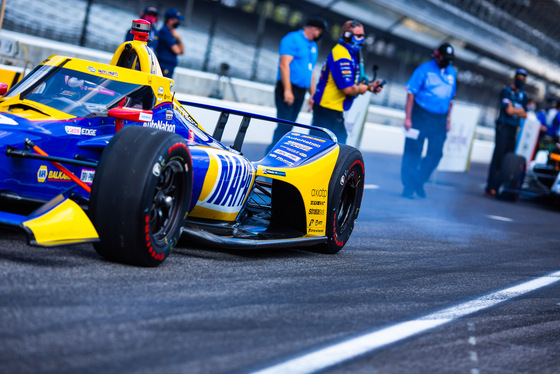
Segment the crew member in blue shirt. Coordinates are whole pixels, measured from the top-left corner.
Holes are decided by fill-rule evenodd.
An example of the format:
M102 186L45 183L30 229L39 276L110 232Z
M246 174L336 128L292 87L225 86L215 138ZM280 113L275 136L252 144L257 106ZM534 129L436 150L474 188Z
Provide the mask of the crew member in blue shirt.
M184 54L184 47L179 34L176 29L179 27L181 21L184 21L184 17L176 8L171 8L166 11L164 17L164 24L157 33L158 39L156 50L157 57L164 76L169 78L173 77L174 70L178 62L178 55Z
M515 73L513 82L502 90L500 94L500 111L496 121L495 138L495 146L489 170L485 194L491 197L495 196L499 186L499 179L498 177L502 161L506 154L515 151L517 132L519 126L522 119L527 117L527 110L528 98L526 94L523 90L525 84L527 73L525 69L518 69Z
M310 92L309 106L313 104L312 97L315 92L316 83L314 77L313 69L318 57L318 48L316 43L321 37L326 28L326 21L316 18L310 18L302 29L291 32L282 38L279 47L279 63L275 93L275 102L277 109L277 118L292 121L296 121L303 104L306 92ZM293 126L279 124L274 132L272 143L268 148L267 152L288 132L292 130Z
M158 16L158 9L154 6L147 6L143 11L139 18L146 20L150 22L151 26L148 39L148 43L147 43L150 48L155 51L157 44L157 39L155 26L159 19ZM131 32L130 28L125 35L125 41L131 41L134 39L134 35Z
M408 132L411 128L419 131L417 137L407 135L405 142L401 168L401 179L404 186L402 196L408 198L414 198L414 193L421 198L426 198L424 186L439 163L443 155L443 146L450 127L450 113L453 99L456 93L456 84L457 76L456 71L451 64L455 55L453 47L447 43L443 43L433 54L434 58L420 65L413 73L405 86L408 92L405 110L404 128ZM428 142L427 155L422 159L422 152L426 138Z
M382 90L381 79L371 83L359 82L359 53L365 38L363 25L356 20L349 20L343 24L341 37L338 43L330 52L322 68L316 92L314 97L312 125L329 129L336 135L339 143L345 143L348 137L344 122L344 111L350 109L355 97L369 90L377 94ZM313 135L324 137L324 133L312 132Z

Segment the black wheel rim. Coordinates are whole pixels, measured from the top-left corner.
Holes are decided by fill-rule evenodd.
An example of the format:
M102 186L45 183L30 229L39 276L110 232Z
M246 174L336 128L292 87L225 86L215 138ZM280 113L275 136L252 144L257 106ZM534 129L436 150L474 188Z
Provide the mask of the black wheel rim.
M337 217L337 226L340 231L344 231L348 223L351 218L352 212L356 197L357 189L357 184L355 178L350 177L345 181L342 192L339 206L336 217Z
M184 203L187 179L187 175L183 163L178 160L171 160L161 171L155 190L151 208L149 226L153 241L156 245L163 245L167 244L168 235L175 232L178 228L177 226L182 219L183 214L182 207Z

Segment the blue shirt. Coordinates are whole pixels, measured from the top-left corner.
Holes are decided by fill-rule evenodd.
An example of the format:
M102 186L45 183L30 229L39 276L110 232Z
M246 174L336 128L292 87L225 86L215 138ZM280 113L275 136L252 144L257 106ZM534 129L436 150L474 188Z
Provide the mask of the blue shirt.
M497 121L499 123L504 123L513 126L518 127L521 123L521 118L515 115L509 115L505 112L510 103L514 108L524 108L527 112L527 106L528 100L527 96L524 91L520 90L518 92L508 86L501 90L500 97L500 110Z
M313 41L311 41L304 35L303 30L289 32L280 42L279 51L280 56L285 55L293 56L293 59L290 63L290 79L291 83L297 86L305 88L309 88L311 84L313 68L318 59L318 51L317 44ZM281 81L280 67L277 74L277 80Z
M450 103L456 93L456 84L457 76L455 68L450 65L443 69L438 66L437 62L433 59L422 64L416 68L406 85L407 91L415 96L415 100L418 105L429 112L437 114L445 114L448 112Z
M328 56L322 68L316 92L312 99L318 104L323 107L341 112L350 109L355 96L346 96L341 89L352 86L356 83L359 63L357 55L349 48L344 44L337 44Z
M157 44L155 52L156 52L159 61L168 64L177 65L178 57L171 49L173 45L177 44L177 39L172 35L171 31L168 26L164 24L160 29L157 34Z

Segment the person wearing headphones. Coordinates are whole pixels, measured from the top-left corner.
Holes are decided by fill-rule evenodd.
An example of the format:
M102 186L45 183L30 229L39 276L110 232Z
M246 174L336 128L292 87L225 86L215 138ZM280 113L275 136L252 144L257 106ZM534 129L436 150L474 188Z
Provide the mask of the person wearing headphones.
M164 24L158 32L158 43L156 49L156 54L164 76L169 78L173 77L174 70L178 62L178 55L184 54L184 47L177 29L182 21L186 18L175 8L171 8L166 11L164 17Z
M364 94L367 90L377 93L382 90L381 79L371 83L358 82L359 74L359 53L365 38L363 25L357 21L349 20L343 24L341 37L337 45L332 49L323 66L315 94L313 96L313 114L312 125L329 129L336 135L339 143L345 143L348 135L344 123L344 111L350 109L354 99L357 95ZM324 133L312 132L313 135L325 137Z
M156 24L159 20L158 15L158 9L154 6L146 6L139 18L146 20L150 22L151 26L148 39L148 46L155 51L157 45ZM134 35L131 33L132 29L129 29L125 36L125 41L131 41L134 39Z
M498 117L496 121L495 138L495 146L489 170L485 195L489 197L495 197L498 187L499 180L498 176L502 161L506 154L515 151L517 133L522 118L527 118L527 112L528 98L526 94L523 90L527 74L526 69L517 69L514 76L513 82L509 85L503 88L500 94L500 109Z
M316 43L322 36L327 26L326 22L319 18L309 18L302 29L288 33L280 42L279 51L280 56L275 93L275 102L277 109L277 118L292 121L296 121L304 101L306 90L310 93L309 105L311 106L316 84L313 69L318 59L318 48ZM288 132L294 127L278 123L274 133L272 142L268 148L266 153Z
M404 125L406 136L401 168L401 180L404 186L402 196L406 198L414 198L414 193L421 198L426 198L424 186L439 163L443 155L443 148L450 125L450 115L453 99L456 93L457 72L451 64L454 57L454 48L449 44L444 42L433 54L433 59L422 64L416 68L406 85L407 93ZM422 159L422 152L426 138L428 142L427 155Z

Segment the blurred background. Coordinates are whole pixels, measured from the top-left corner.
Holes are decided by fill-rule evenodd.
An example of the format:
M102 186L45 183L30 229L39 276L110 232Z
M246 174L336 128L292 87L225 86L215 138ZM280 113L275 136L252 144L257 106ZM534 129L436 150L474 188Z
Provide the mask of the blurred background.
M457 100L475 104L481 108L479 126L492 128L497 113L499 92L509 82L516 68L525 68L529 73L526 90L543 108L548 98L560 96L560 22L560 2L556 0L181 0L140 1L130 0L2 0L4 9L2 30L34 36L111 53L122 43L132 20L137 17L148 4L158 7L161 16L157 28L161 27L164 12L169 8L178 8L187 17L178 30L185 46L185 54L179 57L179 66L194 71L229 75L234 79L270 85L270 93L276 77L279 41L286 33L301 28L308 17L320 16L328 22L328 35L319 42L320 57L316 67L319 71L326 56L339 38L341 25L348 19L355 19L364 24L367 35L364 58L370 75L374 65L378 65L378 76L388 81L385 90L374 98L373 104L397 110L404 109L406 94L404 85L417 65L431 58L432 51L443 42L450 42L456 49L455 66L458 72L458 87ZM189 93L198 94L187 78L180 80L181 70L176 73L177 89ZM251 101L251 95L241 95L241 101ZM224 62L230 66L227 72L221 71ZM48 56L43 56L39 61L30 61L33 66Z

